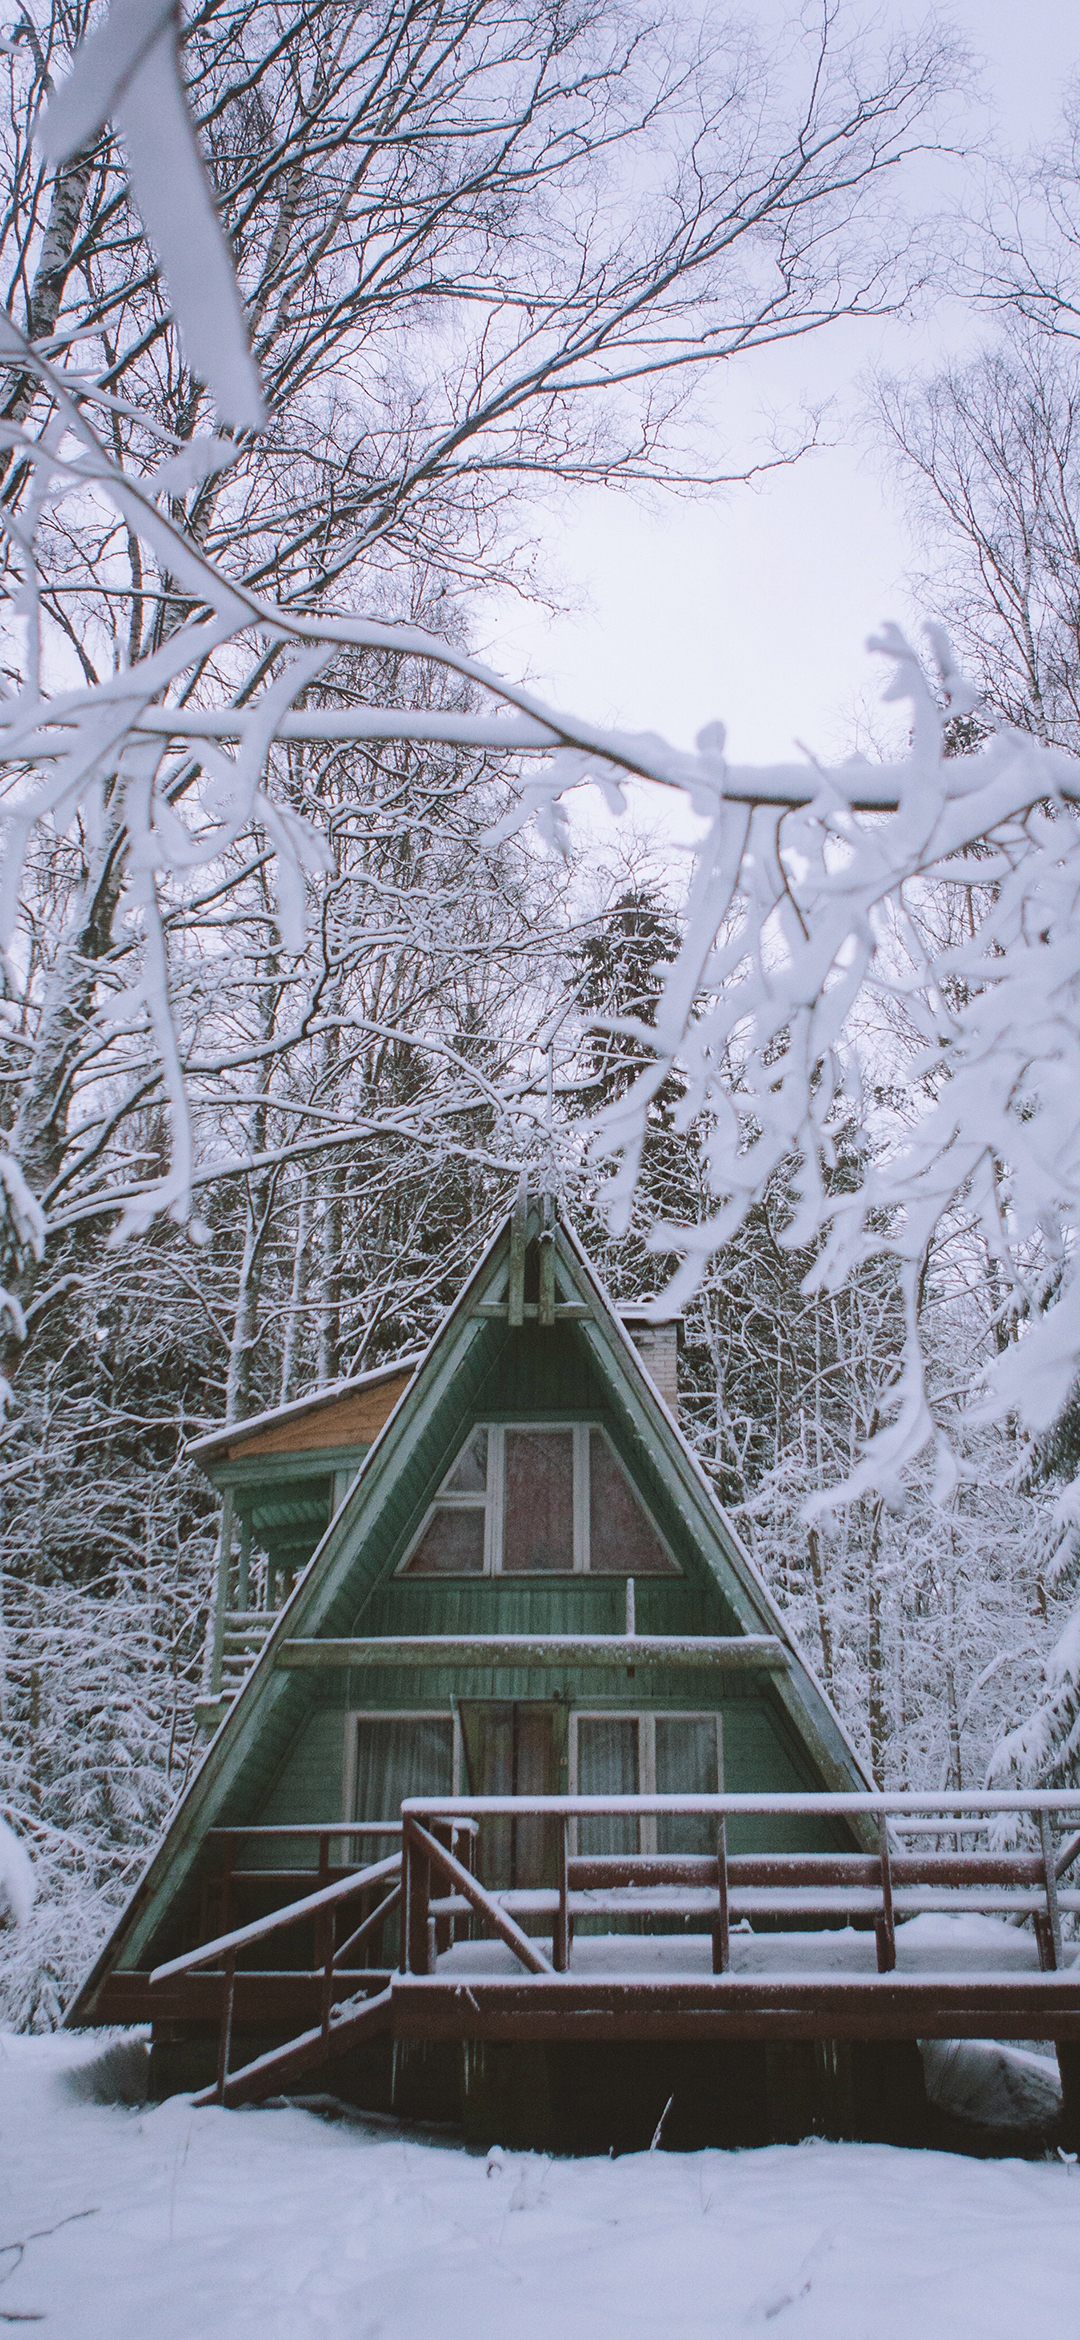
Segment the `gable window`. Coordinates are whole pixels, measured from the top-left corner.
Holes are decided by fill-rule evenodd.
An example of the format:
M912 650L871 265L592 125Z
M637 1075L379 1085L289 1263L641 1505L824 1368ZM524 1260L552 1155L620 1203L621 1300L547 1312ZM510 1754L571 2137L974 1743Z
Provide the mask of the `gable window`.
M718 1794L723 1778L721 1716L715 1712L607 1712L576 1712L570 1717L569 1764L571 1794L606 1796L665 1794ZM577 1821L578 1850L584 1855L716 1853L716 1823L707 1815L680 1814L634 1815L603 1814Z
M596 1425L492 1425L475 1428L448 1473L403 1566L409 1574L444 1575L591 1573L632 1576L680 1573L638 1496L605 1432Z

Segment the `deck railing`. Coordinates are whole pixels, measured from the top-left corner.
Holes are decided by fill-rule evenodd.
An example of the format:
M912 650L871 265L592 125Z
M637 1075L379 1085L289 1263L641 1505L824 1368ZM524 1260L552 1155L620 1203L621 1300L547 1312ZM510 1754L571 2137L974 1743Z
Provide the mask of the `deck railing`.
M1075 1963L1066 1931L1080 1914L1080 1881L1066 1882L1080 1858L1080 1793L1022 1793L408 1798L399 1823L350 1821L224 1829L209 1832L222 1851L218 1926L212 1938L157 1967L148 1978L153 1987L212 1969L220 1981L217 2099L231 2101L230 2084L326 2053L367 2017L355 2013L375 1991L391 1997L389 1973L357 1964L401 1907L401 1967L403 1976L430 1977L455 1940L474 1927L506 1945L525 1974L539 1979L568 1974L575 1924L584 1919L673 1918L711 1935L713 1974L731 1975L731 1929L743 1920L775 1931L853 1925L874 1932L878 1974L889 1975L897 1964L897 1924L921 1912L981 1913L1032 1925L1044 1974ZM251 1953L308 1920L315 1923L314 1962L286 1970L317 1997L317 2026L283 2049L229 2076L238 1966ZM555 1885L506 1888L482 1883L486 1822L549 1822L555 1837ZM598 1820L694 1820L712 1830L713 1852L592 1852L580 1849L580 1823ZM861 1842L859 1851L732 1852L727 1841L731 1821L844 1821ZM318 1866L292 1870L237 1865L240 1847L282 1839L314 1843ZM239 1885L270 1884L295 1898L242 1926L229 1926L232 1896ZM351 1861L351 1846L401 1834L401 1847L380 1860ZM338 1917L359 1899L360 1921L338 1940ZM1002 1847L995 1837L1022 1832L1029 1841Z
M718 1975L731 1970L731 1924L743 1920L802 1926L851 1924L874 1928L879 1973L896 1965L896 1922L927 1911L1004 1916L1034 1925L1041 1968L1053 1971L1067 1962L1062 1920L1080 1914L1080 1890L1061 1884L1080 1856L1080 1793L1029 1792L937 1795L868 1793L680 1796L410 1798L402 1805L403 1970L416 1975L430 1974L458 1919L475 1917L534 1975L567 1972L575 1921L581 1918L698 1917L712 1938L712 1965ZM455 1854L448 1833L456 1823L472 1822L478 1831L475 1867L484 1870L484 1821L547 1821L555 1827L556 1884L503 1890L483 1886ZM582 1853L578 1848L580 1822L602 1820L693 1819L714 1831L711 1853ZM844 1820L863 1840L864 1850L821 1853L731 1853L726 1837L730 1820L781 1819L801 1821ZM1031 1845L999 1850L992 1841L966 1846L961 1841L1026 1830ZM911 1838L954 1839L948 1851L915 1849Z
M219 1930L211 1939L155 1967L149 1978L152 1988L198 1972L215 1969L222 1976L216 2088L212 2093L224 2102L228 2082L238 1963L244 1953L274 1942L291 1929L312 1919L315 1927L315 1958L312 1967L296 1969L301 1977L320 1984L319 2030L324 2047L329 2046L337 1988L362 1986L367 1969L356 1967L357 1954L379 1940L401 1901L401 1849L375 1862L349 1863L346 1847L367 1838L400 1838L402 1822L345 1822L334 1824L280 1824L209 1830L208 1841L221 1844ZM317 1868L297 1871L237 1866L238 1846L296 1840L316 1844ZM294 1889L313 1880L315 1888L241 1927L228 1926L232 1896L238 1886L255 1884ZM448 1846L470 1845L477 1828L467 1819L450 1823L446 1830ZM338 1914L359 1898L361 1905L360 1921L342 1942L337 1941ZM340 1846L339 1874L332 1873L331 1847ZM389 1888L379 1899L379 1887Z

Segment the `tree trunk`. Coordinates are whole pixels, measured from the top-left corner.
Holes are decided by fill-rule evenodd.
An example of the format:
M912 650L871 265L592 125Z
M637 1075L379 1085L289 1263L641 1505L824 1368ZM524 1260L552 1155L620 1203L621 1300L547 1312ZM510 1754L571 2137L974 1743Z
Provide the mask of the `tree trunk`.
M868 1714L872 1778L877 1789L885 1789L886 1720L884 1678L882 1602L879 1570L880 1556L880 1538L883 1504L879 1497L873 1507L868 1560Z

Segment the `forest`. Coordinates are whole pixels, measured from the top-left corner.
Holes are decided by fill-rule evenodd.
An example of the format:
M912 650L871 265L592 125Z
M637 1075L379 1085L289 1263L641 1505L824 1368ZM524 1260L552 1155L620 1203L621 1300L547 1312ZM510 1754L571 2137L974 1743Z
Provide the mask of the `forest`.
M0 1059L4 1421L0 1433L0 1813L34 1855L38 1905L3 1979L5 2022L51 2029L195 1763L219 1516L190 1440L425 1346L528 1169L556 1193L613 1296L682 1315L682 1426L879 1786L1077 1785L1080 1774L1080 1342L1075 1265L1080 1186L1080 842L1080 108L1029 165L1000 159L963 222L962 269L921 158L953 148L966 53L946 27L876 29L857 8L785 16L780 31L596 0L208 0L184 13L35 0L0 43L4 302L0 389L4 917ZM591 485L725 500L766 468L814 461L815 418L782 420L767 455L715 443L707 387L731 363L933 303L946 272L969 320L960 357L865 386L860 428L909 515L927 643L879 636L889 701L880 738L828 766L733 767L718 723L686 751L561 715L486 665L496 606L558 599L558 515ZM674 793L698 826L690 874L661 817Z

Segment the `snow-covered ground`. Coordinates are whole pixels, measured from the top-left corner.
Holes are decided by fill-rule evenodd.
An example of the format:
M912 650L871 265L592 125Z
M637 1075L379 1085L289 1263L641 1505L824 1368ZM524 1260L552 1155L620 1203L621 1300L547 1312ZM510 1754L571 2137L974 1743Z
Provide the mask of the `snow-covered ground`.
M69 2075L100 2052L100 2040L0 2038L0 2154L3 2160L0 2319L42 2318L53 2340L647 2340L717 2340L771 2327L792 2340L1055 2340L1074 2330L1080 2289L1080 2167L839 2145L556 2162L494 2150L487 2158L360 2121L331 2123L301 2110L195 2111L184 2098L144 2112L78 2100Z

